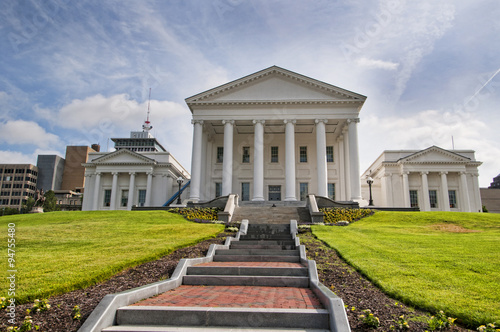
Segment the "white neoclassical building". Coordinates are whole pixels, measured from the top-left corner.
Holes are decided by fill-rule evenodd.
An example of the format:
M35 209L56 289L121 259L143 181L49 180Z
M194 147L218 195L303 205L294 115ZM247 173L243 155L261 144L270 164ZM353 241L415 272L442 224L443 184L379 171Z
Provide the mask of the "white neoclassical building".
M132 206L161 206L166 203L168 199L178 191L177 179L181 176L186 184L189 179L189 172L151 135L148 129L141 132L131 132L130 138L114 138L116 152L93 152L89 153L87 162L83 164L85 168L85 192L81 210L131 210Z
M483 163L476 161L474 150L447 150L433 146L423 150L394 150L384 151L366 171L361 175L362 193L365 200L369 200L369 188L366 178L371 177L374 181L372 185L372 195L375 207L417 207L422 211L447 211L482 212L482 206L478 178L478 167Z
M187 98L186 102L192 113L192 122L194 127L191 177L190 200L199 202L230 194L238 194L243 201L292 201L303 200L309 192L341 201L360 200L361 196L357 125L359 121L359 112L365 101L365 96L274 66L266 69Z

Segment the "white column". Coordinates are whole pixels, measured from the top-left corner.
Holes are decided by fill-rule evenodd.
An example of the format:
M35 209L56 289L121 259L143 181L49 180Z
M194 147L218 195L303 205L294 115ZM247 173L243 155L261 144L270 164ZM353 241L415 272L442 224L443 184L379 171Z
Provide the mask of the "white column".
M351 192L351 200L360 200L361 198L360 172L359 157L358 137L357 130L357 123L359 123L359 118L354 119L347 119L348 125L349 147L350 168Z
M471 212L470 205L470 201L467 182L466 172L460 172L460 177L461 183L460 188L462 200L462 207L463 205L462 211L465 212Z
M345 163L344 151L344 147L343 136L341 135L337 138L338 146L337 150L339 154L338 166L339 164L339 182L340 196L338 200L343 201L347 201L346 196L345 177L346 179L345 172L345 168L344 161Z
M100 188L101 174L100 172L96 172L96 176L94 184L94 195L93 206L92 210L99 210L99 198Z
M129 182L129 190L128 197L127 210L131 210L133 205L135 188L135 172L129 172L130 177Z
M223 166L222 193L223 197L232 193L233 154L233 128L234 120L223 120L224 128Z
M448 191L449 191L448 187L447 174L449 172L443 171L441 173L440 171L441 181L441 187L443 206L443 211L450 211L450 206L449 195Z
M404 203L404 207L410 207L409 187L409 183L408 178L409 173L408 171L404 171L402 172L403 182L403 193Z
M197 202L200 200L201 183L202 145L203 120L192 120L192 124L194 125L193 138L193 146L191 163L191 173L190 196L190 200Z
M327 172L326 149L326 129L325 125L328 120L324 119L315 119L316 127L316 143L317 165L317 193L319 196L328 197L328 179Z
M166 181L166 196L165 203L168 199L172 198L171 197L175 192L173 189L174 178L172 176L168 175Z
M474 208L471 207L471 212L482 212L482 203L480 193L479 184L478 180L479 174L472 174L471 173L473 182L475 199L476 203Z
M344 141L344 169L345 171L344 178L346 194L346 198L345 200L347 201L351 199L351 183L350 176L351 172L350 167L349 146L348 126L344 127L342 133L343 133Z
M394 205L393 193L392 182L392 174L390 173L385 173L384 175L383 182L385 183L386 195L386 206L391 207L395 206Z
M295 130L294 125L296 122L296 120L284 120L285 126L285 186L285 201L296 201L296 194L295 185L296 181L295 172L295 138L294 140Z
M115 210L116 208L117 189L118 173L119 172L112 172L113 177L112 184L111 194L110 201L110 210Z
M429 172L425 171L426 172L421 172L422 187L423 195L423 211L430 211L431 207L430 206L430 198L429 193L428 180L427 176Z
M86 172L85 177L85 183L84 187L87 191L87 195L84 194L83 199L82 206L82 210L85 211L92 210L93 206L93 196L89 193L94 192L95 178L92 177L92 174Z
M152 184L153 172L152 170L148 172L147 173L147 184L145 202L145 206L151 206L152 188Z
M255 126L254 131L254 154L253 165L254 169L253 190L253 201L264 201L264 126L265 120L252 120Z

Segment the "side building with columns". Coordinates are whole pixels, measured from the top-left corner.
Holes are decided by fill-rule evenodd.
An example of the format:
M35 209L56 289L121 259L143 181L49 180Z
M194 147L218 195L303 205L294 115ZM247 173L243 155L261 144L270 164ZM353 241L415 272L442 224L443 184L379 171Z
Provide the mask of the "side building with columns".
M274 66L187 98L186 102L192 113L194 130L193 139L190 200L196 202L207 201L219 196L237 193L242 201L292 201L305 200L306 194L315 194L339 201L356 201L361 199L359 158L357 126L360 110L366 100L365 96L313 79L276 66Z
M131 210L132 206L161 206L173 195L177 192L177 179L182 176L185 184L190 178L189 172L146 130L141 132L131 132L130 138L114 138L116 152L93 152L89 153L87 162L83 164L85 168L85 192L81 210L87 211L92 210Z
M385 150L361 176L362 194L364 199L368 200L370 195L367 180L369 176L373 179L372 190L373 203L375 207L417 207L422 211L445 211L482 212L482 207L478 177L478 168L482 163L475 160L475 152L471 150L446 150L436 146L432 146L423 150Z

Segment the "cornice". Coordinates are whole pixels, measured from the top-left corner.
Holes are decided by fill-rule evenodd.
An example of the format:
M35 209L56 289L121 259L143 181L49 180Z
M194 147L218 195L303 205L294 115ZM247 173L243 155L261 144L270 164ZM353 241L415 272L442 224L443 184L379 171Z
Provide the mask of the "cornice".
M236 100L216 101L203 101L189 102L189 106L221 106L225 105L229 106L240 105L246 106L244 105L325 105L348 104L361 104L364 102L361 100L347 99L340 99L336 100L250 100L240 101Z
M122 149L109 153L95 159L90 163L93 165L130 165L145 164L143 163L150 164L154 164L158 163L155 160L132 151L125 149ZM144 162L133 161L117 162L109 161L105 161L120 155L122 154L126 154L138 159L142 160Z

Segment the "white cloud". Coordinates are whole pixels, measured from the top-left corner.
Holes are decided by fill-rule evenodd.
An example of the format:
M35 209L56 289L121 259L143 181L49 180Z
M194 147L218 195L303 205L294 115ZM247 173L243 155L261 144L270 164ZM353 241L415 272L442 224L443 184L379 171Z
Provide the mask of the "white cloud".
M399 64L400 63L396 63L388 61L379 60L371 59L363 57L364 58L361 58L356 61L359 66L366 67L370 69L380 69L391 70L395 70L398 68Z
M0 150L0 163L4 163L6 164L11 163L28 164L32 164L36 165L36 157L19 152L15 151L10 151Z
M59 139L56 135L49 133L37 123L31 121L17 120L9 121L0 124L0 142L4 142L8 144L17 145L27 144L43 148L59 144Z

